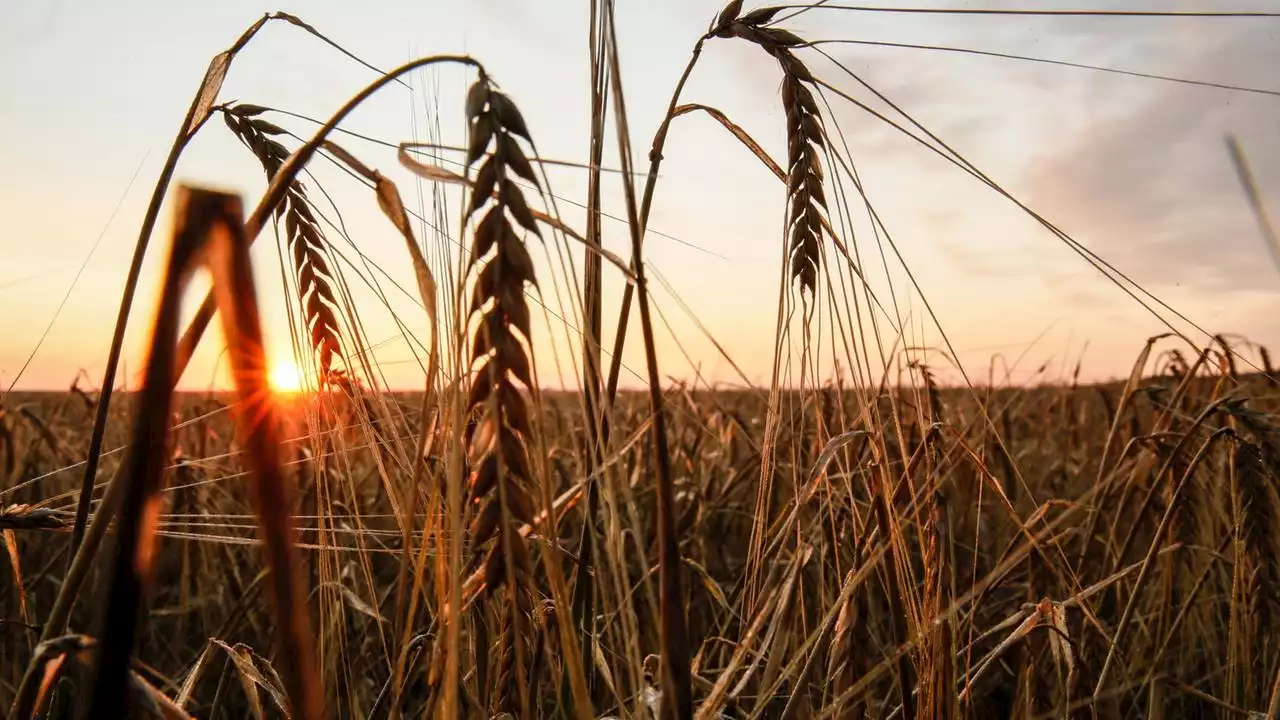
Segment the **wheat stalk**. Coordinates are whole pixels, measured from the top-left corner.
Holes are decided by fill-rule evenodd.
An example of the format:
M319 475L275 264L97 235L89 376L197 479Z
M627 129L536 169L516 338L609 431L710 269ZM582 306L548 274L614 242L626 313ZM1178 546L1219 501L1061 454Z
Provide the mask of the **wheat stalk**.
M334 309L340 307L335 292L337 281L326 259L327 240L311 209L304 184L296 178L290 181L283 201L275 210L277 221L283 221L286 239L296 279L300 306L303 310L310 346L317 359L322 382L329 378L335 354L342 355L340 326ZM223 117L226 124L241 142L253 152L270 179L275 177L289 156L289 151L274 138L287 132L259 116L267 109L258 105L239 104L223 108Z
M529 619L532 608L532 570L528 547L518 528L534 520L533 474L528 454L533 432L528 407L519 386L536 395L529 350L532 340L525 286L536 286L532 260L516 228L538 235L537 224L513 175L539 184L517 138L530 139L520 110L482 75L468 92L466 107L470 136L467 165L479 164L467 216L483 214L474 230L474 241L467 271L475 280L468 314L475 327L470 360L475 368L467 400L468 411L481 417L468 431L468 459L472 467L468 499L477 508L469 532L476 563L482 563L487 595L495 598L504 587L507 595L501 613L497 677L492 682L491 712L530 717L527 678Z
M1276 544L1274 534L1276 516L1274 480L1268 472L1260 449L1251 443L1242 441L1237 444L1234 457L1237 473L1240 498L1241 532L1252 567L1249 572L1250 613L1254 618L1261 638L1270 634L1277 588L1280 589L1280 579L1277 575Z
M722 38L737 37L756 44L776 59L783 73L782 96L787 125L788 147L787 191L788 195L787 223L790 276L804 290L814 297L821 260L821 241L826 211L826 199L823 187L824 173L820 156L825 146L825 134L820 113L812 91L806 86L814 83L814 76L791 49L805 44L804 40L788 30L766 26L782 8L762 8L737 17L742 3L731 3L720 16L714 35Z
M1280 590L1280 563L1276 560L1280 547L1280 534L1275 533L1276 523L1280 516L1280 496L1277 492L1277 470L1280 466L1280 449L1275 440L1275 429L1261 415L1239 408L1233 408L1232 418L1254 435L1254 442L1238 442L1233 458L1240 519L1239 530L1248 562L1245 577L1248 616L1253 620L1253 648L1261 662L1255 663L1259 674L1253 679L1261 689L1267 681L1267 670L1274 656L1274 642L1278 609L1277 594Z

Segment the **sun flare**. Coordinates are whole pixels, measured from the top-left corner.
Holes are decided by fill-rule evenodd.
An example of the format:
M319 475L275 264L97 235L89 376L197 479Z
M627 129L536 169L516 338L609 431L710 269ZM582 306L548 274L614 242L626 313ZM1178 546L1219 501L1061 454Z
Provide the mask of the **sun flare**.
M299 369L292 359L282 358L274 361L268 376L268 381L273 391L287 393L301 391L303 384L302 375Z

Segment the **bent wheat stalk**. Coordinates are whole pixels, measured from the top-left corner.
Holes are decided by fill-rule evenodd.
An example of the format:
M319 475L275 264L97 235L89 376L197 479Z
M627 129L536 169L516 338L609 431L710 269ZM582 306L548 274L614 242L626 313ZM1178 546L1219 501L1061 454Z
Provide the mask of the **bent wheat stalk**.
M12 504L5 507L0 507L0 530L28 530L32 529L59 530L65 528L67 523L64 517L47 508L33 507L27 504Z
M37 711L54 687L68 658L73 659L77 664L88 666L92 664L92 652L97 642L91 637L80 635L68 635L41 643L35 650L34 661L44 667L43 678L34 701L34 707ZM128 681L139 705L152 716L169 720L191 720L191 716L183 710L180 704L173 701L148 682L131 668L128 672Z
M139 232L121 300L105 370L85 464L85 468L72 535L71 558L73 563L85 533L112 394L127 325L142 267L157 217L182 152L212 114L216 100L232 62L268 21L282 20L304 30L367 68L379 72L376 68L364 62L300 18L283 12L264 15L243 32L232 46L212 59L185 117L156 183ZM63 626L47 627L46 639L57 636L65 628L65 619ZM181 377L182 368L176 374Z
M231 47L213 58L189 108L163 167L145 214L127 276L102 382L99 401L90 440L72 535L71 556L73 562L84 536L113 389L129 315L151 234L180 156L189 142L210 117L213 104L234 58L270 18L264 15L246 30ZM64 627L49 627L50 638L60 634Z
M322 717L322 699L317 682L305 593L292 548L292 527L287 490L280 459L280 427L274 402L266 381L266 361L247 244L244 240L240 200L233 195L183 188L179 196L177 228L161 297L131 442L123 473L123 500L117 519L117 546L96 664L97 670L90 713L102 718L127 706L129 660L136 640L139 607L151 578L155 556L173 389L177 379L174 366L181 296L192 271L201 263L210 268L239 401L234 408L237 432L252 468L252 491L271 574L286 686L295 717L312 720Z
M638 214L638 233L641 243L646 232L664 149L671 122L677 117L676 111L683 89L700 57L704 43L711 36L707 33L695 43L690 59L676 85L669 103L669 107L653 139L649 153L650 163ZM634 285L626 285L623 290L605 394L606 404L612 405L616 398L621 365L634 291ZM741 5L740 0L734 0L734 4ZM630 267L633 272L637 269L634 264Z

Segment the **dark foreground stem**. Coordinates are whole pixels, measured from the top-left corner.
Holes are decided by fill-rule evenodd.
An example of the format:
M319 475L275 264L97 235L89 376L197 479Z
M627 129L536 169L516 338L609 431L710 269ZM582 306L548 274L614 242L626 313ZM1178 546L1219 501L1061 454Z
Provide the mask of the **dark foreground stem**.
M642 250L643 226L635 196L624 98L620 72L612 3L608 3L606 24L610 49L610 72L620 156L625 183L625 195L632 246L632 267L636 274L635 286L638 290L641 328L644 343L649 396L653 423L651 432L656 470L657 532L659 552L660 627L662 694L660 717L664 720L692 718L692 696L689 645L680 576L681 568L679 541L676 533L673 482L667 443L663 398L650 312ZM617 367L618 357L615 353L614 362ZM654 183L651 175L648 188Z
M639 214L638 236L641 243L646 232L659 170L663 158L662 154L671 122L677 115L676 111L682 91L700 56L706 35L695 44L692 55L677 84L672 96L668 110L654 138L649 154L650 163ZM607 385L607 401L610 406L616 397L622 354L627 332L630 310L637 283L624 286ZM632 271L639 270L633 259Z

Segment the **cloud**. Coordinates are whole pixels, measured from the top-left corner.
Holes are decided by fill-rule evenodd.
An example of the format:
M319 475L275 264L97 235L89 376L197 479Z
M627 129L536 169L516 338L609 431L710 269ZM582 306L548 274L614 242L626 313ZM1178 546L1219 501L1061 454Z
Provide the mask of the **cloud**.
M1131 106L1101 108L1097 120L1061 139L1026 171L1024 181L1031 203L1110 261L1153 287L1177 285L1212 293L1276 288L1277 277L1223 143L1227 132L1239 137L1266 200L1274 207L1280 202L1280 129L1275 119L1280 109L1280 98L1176 85L1163 85ZM1211 44L1196 43L1173 72L1179 76L1242 83L1260 67L1275 67L1280 58L1272 26L1240 24Z
M830 52L1028 204L1152 290L1175 285L1215 293L1231 290L1275 289L1277 276L1224 146L1224 135L1234 133L1243 144L1266 201L1280 214L1280 98L1103 74L1086 70L927 51L827 45ZM1279 89L1270 71L1280 63L1280 23L1265 21L1121 21L1098 19L900 25L876 34L876 39L951 46L1067 60L1210 81ZM897 132L877 122L864 120L855 132L859 157L879 157L917 173L940 168L940 160L907 144ZM972 211L967 193L936 199L941 214ZM1027 269L1060 272L1061 253L1026 257ZM832 67L841 86L859 98L869 96L855 81ZM846 106L837 114L851 120L860 114ZM843 36L843 29L833 29L826 36ZM973 261L956 264L977 271Z

